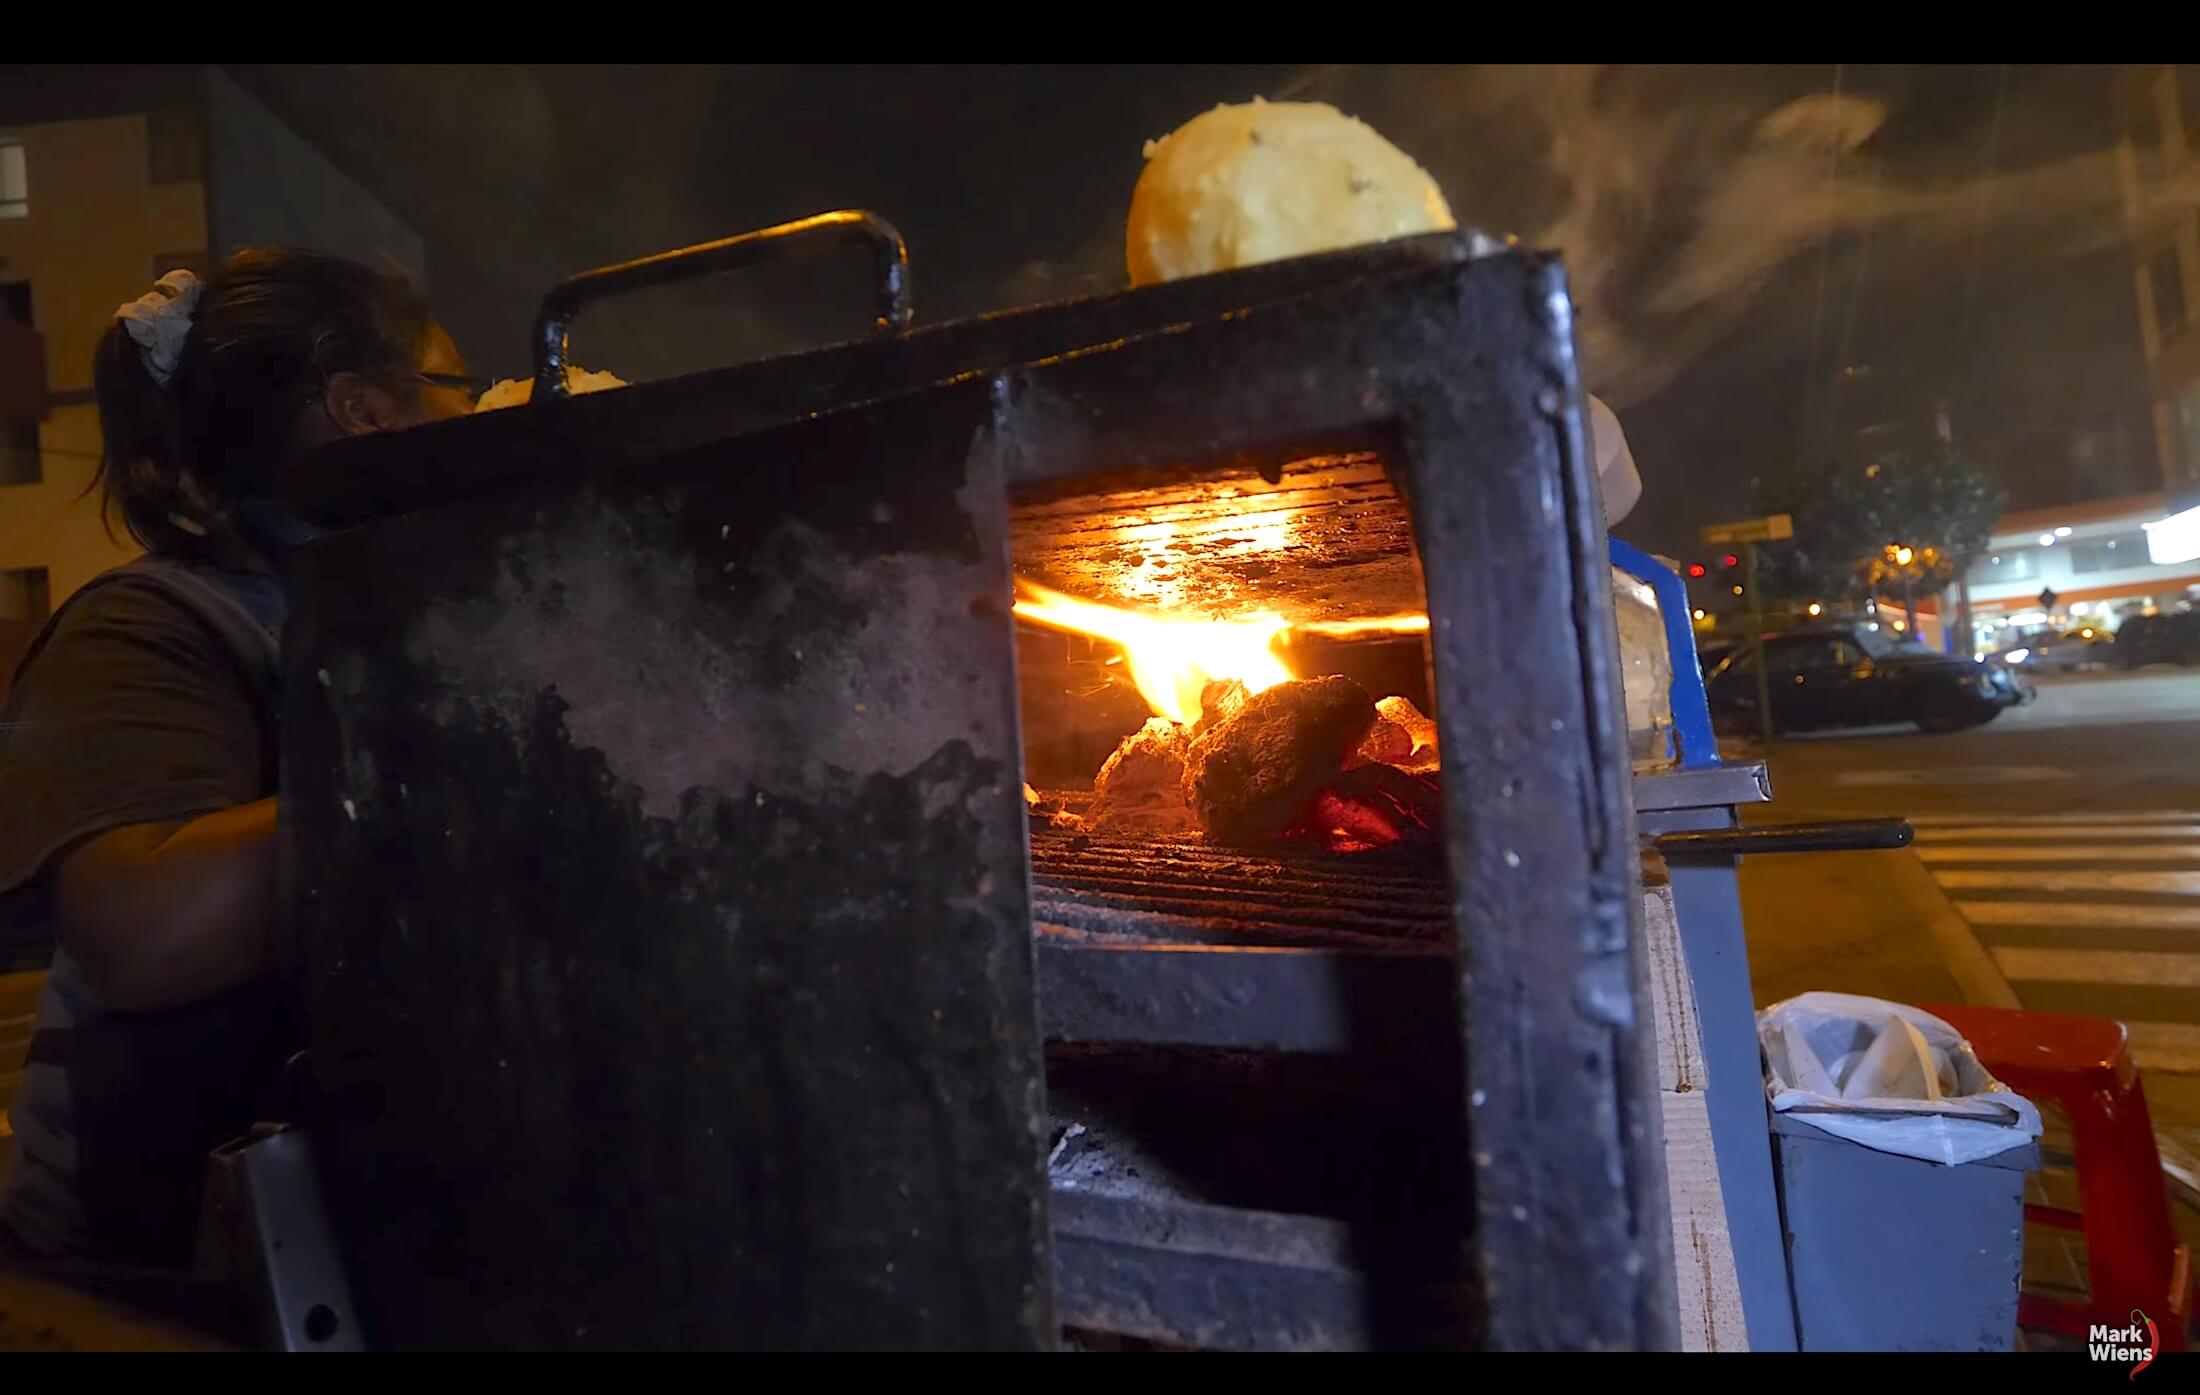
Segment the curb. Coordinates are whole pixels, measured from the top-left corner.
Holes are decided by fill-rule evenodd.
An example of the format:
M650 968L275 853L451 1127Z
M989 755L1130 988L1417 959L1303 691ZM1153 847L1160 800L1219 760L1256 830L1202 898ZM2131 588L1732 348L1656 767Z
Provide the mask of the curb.
M1888 861L1891 887L1930 934L1945 966L1956 980L1966 1003L2017 1010L2021 1005L1995 961L1912 849L1905 849Z
M1888 862L1894 889L1934 939L1936 948L1968 1003L2014 1009L2022 1005L1975 932L1950 901L1913 850L1906 849ZM2164 1175L2173 1203L2200 1213L2200 1167L2176 1146L2164 1146L2159 1130L2156 1137L2162 1156Z

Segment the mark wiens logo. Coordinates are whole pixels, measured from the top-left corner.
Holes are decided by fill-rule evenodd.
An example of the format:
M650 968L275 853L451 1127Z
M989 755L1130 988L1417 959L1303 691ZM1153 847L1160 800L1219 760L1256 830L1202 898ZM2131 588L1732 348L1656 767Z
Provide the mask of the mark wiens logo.
M2133 1379L2153 1361L2158 1344L2158 1333L2154 1322L2141 1311L2134 1309L2131 1314L2131 1325L2113 1328L2105 1324L2090 1324L2088 1331L2088 1352L2093 1361L2134 1362L2128 1378Z

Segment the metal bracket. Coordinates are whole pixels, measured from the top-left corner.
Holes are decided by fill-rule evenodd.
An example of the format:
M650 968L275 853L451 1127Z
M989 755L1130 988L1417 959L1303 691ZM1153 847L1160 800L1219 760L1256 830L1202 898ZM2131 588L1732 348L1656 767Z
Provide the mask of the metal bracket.
M1656 850L1667 856L1734 856L1751 854L1892 850L1908 847L1915 836L1911 826L1901 818L1823 821L1670 832L1655 838Z
M196 1266L202 1273L235 1279L252 1290L266 1316L268 1344L283 1351L362 1351L359 1324L342 1258L329 1220L308 1137L300 1130L285 1127L235 1140L210 1154L206 1198Z

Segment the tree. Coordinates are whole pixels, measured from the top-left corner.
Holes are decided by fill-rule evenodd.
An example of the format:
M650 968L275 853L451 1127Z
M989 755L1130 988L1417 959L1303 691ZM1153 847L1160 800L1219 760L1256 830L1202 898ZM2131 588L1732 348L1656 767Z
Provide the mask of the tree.
M1925 454L1888 453L1868 462L1830 462L1756 494L1757 513L1792 513L1795 536L1791 541L1763 546L1760 558L1760 585L1772 596L1797 601L1888 594L1933 593L1945 588L1986 549L1991 529L2003 508L2005 492L1990 476L1954 454L1944 451Z

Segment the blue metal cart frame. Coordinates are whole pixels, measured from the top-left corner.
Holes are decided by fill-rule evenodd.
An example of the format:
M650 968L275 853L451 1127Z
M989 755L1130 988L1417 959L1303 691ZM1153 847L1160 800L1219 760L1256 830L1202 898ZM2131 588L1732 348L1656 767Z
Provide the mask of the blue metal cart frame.
M1681 941L1697 1003L1706 1062L1712 1083L1707 1105L1750 1347L1756 1351L1796 1351L1796 1327L1772 1165L1769 1127L1755 1027L1755 1011L1738 889L1735 855L1666 852ZM1612 565L1653 588L1663 618L1672 671L1670 694L1676 760L1670 770L1635 777L1638 828L1644 836L1739 827L1738 806L1770 800L1769 782L1763 763L1722 763L1713 733L1684 582L1678 575L1642 550L1615 539L1609 542Z

